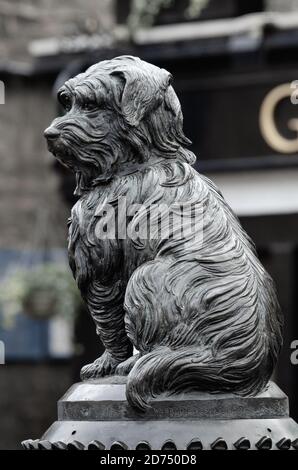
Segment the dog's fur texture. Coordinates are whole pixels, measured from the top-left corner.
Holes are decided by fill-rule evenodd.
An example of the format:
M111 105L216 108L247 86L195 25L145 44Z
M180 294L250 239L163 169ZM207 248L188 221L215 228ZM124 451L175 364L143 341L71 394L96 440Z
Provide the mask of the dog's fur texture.
M176 393L188 391L233 392L242 395L254 395L264 389L272 373L282 342L282 322L273 282L258 260L253 245L215 185L191 167L196 157L185 147L190 143L183 133L180 103L171 85L171 75L166 71L129 55L96 64L64 85L58 95L67 112L64 116L55 119L46 134L50 151L64 164L76 172L79 200L73 208L69 234L69 260L76 280L96 325L97 331L107 350L102 356L82 369L82 379L96 378L110 374L127 374L127 399L135 409L145 410L151 397L163 392ZM192 233L181 239L176 238L103 240L96 237L96 226L101 220L96 211L107 204L113 204L122 224L127 224L124 214L117 212L117 200L122 196L126 197L128 207L136 202L148 207L155 202L183 204L190 201L203 211L203 242L200 246ZM147 224L146 219L137 213L132 221L136 224ZM133 345L140 352L132 357Z

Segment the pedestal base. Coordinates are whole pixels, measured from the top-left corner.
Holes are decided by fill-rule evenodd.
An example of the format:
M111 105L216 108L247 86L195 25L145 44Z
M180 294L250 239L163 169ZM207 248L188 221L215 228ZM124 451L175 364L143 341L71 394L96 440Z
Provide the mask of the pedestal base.
M21 443L25 449L89 449L196 450L242 450L247 449L298 450L298 426L289 416L287 396L271 381L267 390L255 397L242 398L232 394L212 394L203 393L185 394L170 397L162 395L151 401L152 408L144 415L139 415L128 404L125 398L125 386L126 378L113 376L97 381L92 381L76 384L66 393L58 403L58 419L39 440L28 440Z

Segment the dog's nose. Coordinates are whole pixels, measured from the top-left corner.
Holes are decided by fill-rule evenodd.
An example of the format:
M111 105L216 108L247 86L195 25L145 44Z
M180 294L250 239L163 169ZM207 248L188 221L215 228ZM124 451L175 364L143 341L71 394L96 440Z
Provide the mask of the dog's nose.
M50 126L44 132L44 136L48 139L56 139L60 136L60 132L57 128Z

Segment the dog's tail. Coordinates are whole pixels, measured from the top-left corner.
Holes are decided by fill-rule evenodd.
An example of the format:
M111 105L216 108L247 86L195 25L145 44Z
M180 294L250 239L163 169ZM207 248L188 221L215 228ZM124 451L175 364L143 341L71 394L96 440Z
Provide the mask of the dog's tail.
M217 359L205 350L200 350L194 345L175 350L165 347L160 347L141 357L135 364L128 377L126 392L127 400L131 406L141 412L145 412L150 407L148 401L157 395L166 391L171 394L197 390L209 392L224 391L231 391L240 395L249 395L252 389L255 395L264 388L271 376L265 363L260 369L260 358L256 358L255 364L250 355L241 358L241 367L243 374L239 378L239 363L235 356L235 362L228 366L225 358ZM246 381L243 376L246 375Z

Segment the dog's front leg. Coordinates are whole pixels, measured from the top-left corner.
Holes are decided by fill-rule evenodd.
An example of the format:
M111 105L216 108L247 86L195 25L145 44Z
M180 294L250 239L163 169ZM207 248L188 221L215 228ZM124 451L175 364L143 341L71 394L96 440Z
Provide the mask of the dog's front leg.
M95 322L97 331L106 349L102 356L101 356L92 363L83 367L81 371L81 379L86 380L110 375L114 373L117 365L129 358L132 354L133 348L125 332L123 303L124 291L123 287L117 282L110 286L104 286L98 282L93 282L89 289L86 299L89 310Z

